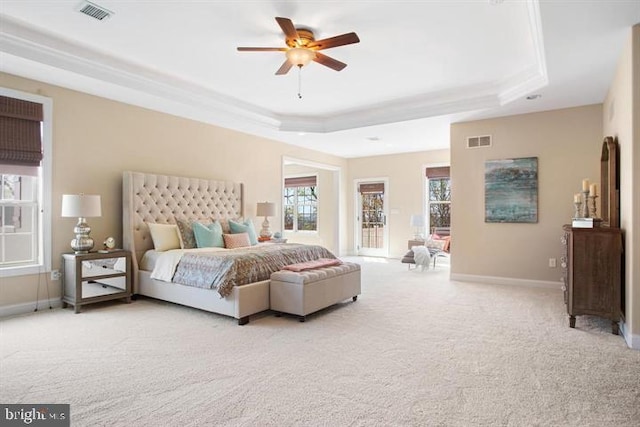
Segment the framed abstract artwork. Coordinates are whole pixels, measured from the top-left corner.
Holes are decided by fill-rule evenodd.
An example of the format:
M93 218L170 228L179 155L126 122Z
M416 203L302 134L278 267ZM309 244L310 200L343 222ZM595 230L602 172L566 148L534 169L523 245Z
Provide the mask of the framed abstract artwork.
M498 160L489 160L485 162L485 223L538 223L538 157L533 157Z

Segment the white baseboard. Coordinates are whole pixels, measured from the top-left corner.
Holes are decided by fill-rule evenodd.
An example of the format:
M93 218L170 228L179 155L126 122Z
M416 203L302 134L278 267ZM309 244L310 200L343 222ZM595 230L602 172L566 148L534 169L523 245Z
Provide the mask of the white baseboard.
M56 308L61 307L61 298L54 298L56 299L41 300L36 303L36 301L12 305L0 306L0 317L5 317L29 313L34 312L37 304L38 310L39 311L49 310L49 307Z
M492 284L518 286L531 287L549 289L560 291L562 290L562 282L545 281L524 279L490 276L486 276L462 274L450 273L450 280L466 282L472 282Z
M634 335L629 332L627 326L625 322L620 322L620 332L629 347L636 350L640 350L640 335Z

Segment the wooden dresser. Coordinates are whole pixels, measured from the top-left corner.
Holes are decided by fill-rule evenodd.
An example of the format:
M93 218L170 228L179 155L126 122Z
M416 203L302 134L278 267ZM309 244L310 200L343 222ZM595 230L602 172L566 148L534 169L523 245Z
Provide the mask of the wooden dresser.
M577 315L593 315L612 320L612 333L618 334L618 323L620 319L621 307L623 239L622 230L618 228L603 227L587 228L573 228L569 225L565 225L563 238L564 252L562 260L565 302L569 316L569 327L574 328Z

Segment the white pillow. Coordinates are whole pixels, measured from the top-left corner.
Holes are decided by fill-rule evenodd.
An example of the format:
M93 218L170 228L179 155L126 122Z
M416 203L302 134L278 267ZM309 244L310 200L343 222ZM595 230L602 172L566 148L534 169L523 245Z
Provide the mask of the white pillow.
M151 236L156 251L164 251L172 249L180 249L181 247L179 233L177 225L173 224L169 224L147 223Z

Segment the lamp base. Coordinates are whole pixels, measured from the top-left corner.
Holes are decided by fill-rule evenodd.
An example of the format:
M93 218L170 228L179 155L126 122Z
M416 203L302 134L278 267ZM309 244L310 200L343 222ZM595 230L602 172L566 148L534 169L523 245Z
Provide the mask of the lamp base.
M270 225L268 220L266 216L263 222L261 230L260 231L260 237L261 237L265 239L271 238L272 234L270 230Z
M78 218L78 222L74 228L75 238L71 242L71 247L76 254L84 254L88 253L94 247L94 243L93 239L89 235L91 229L86 222L86 218Z

